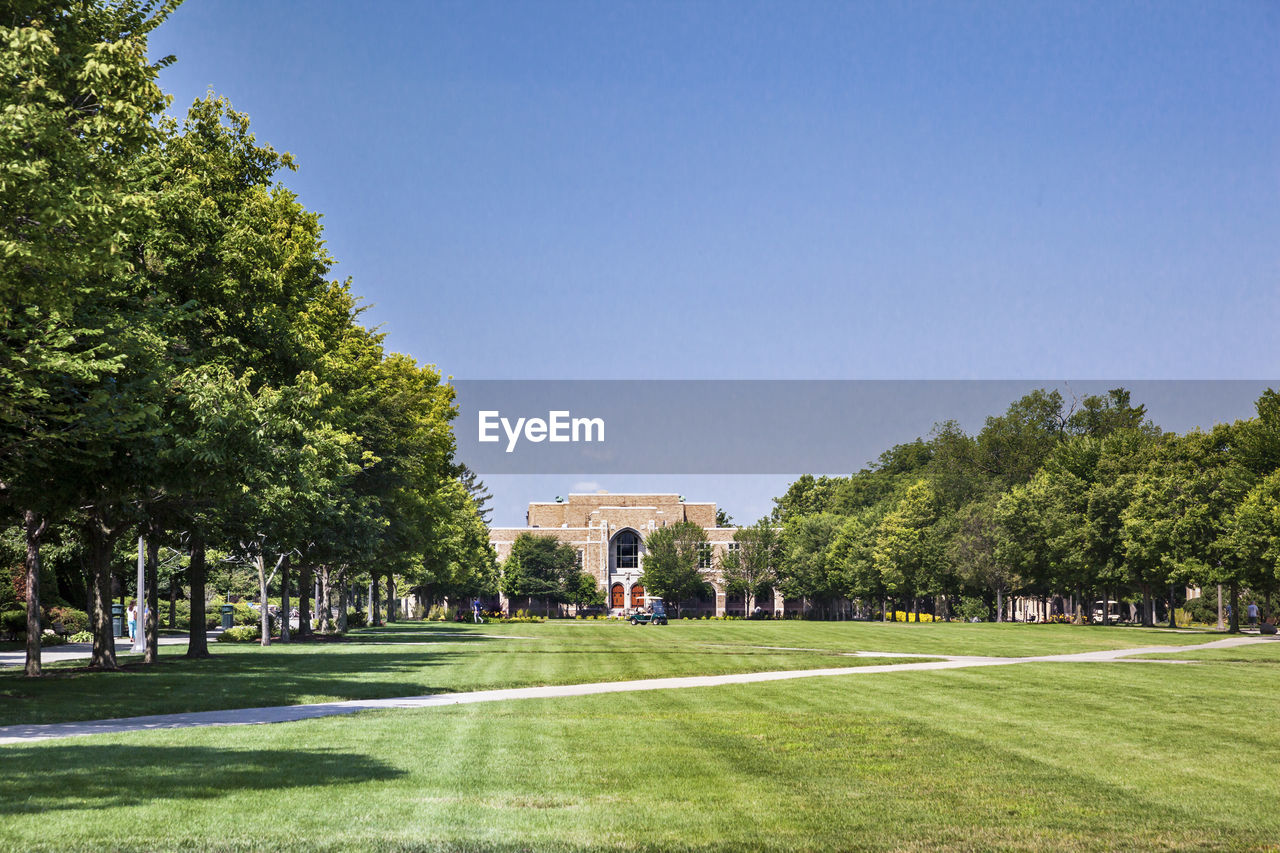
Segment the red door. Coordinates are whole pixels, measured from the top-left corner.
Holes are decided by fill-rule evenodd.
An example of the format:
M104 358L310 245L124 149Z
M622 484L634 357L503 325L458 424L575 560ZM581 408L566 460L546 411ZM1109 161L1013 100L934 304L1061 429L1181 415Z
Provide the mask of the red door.
M642 586L637 584L638 585L633 586L631 593L631 607L634 609L638 609L644 607L644 590Z
M620 584L614 584L611 590L611 605L613 608L622 609L625 605L624 587Z

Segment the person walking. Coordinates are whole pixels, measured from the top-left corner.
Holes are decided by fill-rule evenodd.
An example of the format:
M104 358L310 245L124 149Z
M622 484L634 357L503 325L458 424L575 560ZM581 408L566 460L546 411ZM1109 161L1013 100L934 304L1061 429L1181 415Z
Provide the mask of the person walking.
M131 600L127 610L127 620L129 638L131 643L135 642L137 627L137 621L138 617L136 600Z
M1247 615L1251 629L1256 628L1259 615L1259 609L1257 603L1252 600L1247 607Z
M479 600L474 598L472 603L473 619L474 624L480 624L482 620L481 617L481 606Z

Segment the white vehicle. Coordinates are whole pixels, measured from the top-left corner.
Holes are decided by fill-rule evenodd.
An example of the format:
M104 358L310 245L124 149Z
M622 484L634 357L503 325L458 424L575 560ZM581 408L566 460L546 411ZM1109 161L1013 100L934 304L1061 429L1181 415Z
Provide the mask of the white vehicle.
M1104 622L1107 624L1115 624L1121 621L1121 617L1119 609L1120 605L1117 601L1111 600L1105 601L1099 600L1094 603L1094 607L1091 621L1095 623Z

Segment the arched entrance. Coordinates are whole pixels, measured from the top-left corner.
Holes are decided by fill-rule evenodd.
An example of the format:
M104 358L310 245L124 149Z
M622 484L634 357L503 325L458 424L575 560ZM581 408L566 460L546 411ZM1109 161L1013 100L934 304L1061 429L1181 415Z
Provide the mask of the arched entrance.
M631 588L631 608L637 609L644 607L645 603L644 597L645 593L643 586L638 583Z
M614 583L611 589L611 607L617 609L621 609L625 607L625 594L623 585L619 583Z

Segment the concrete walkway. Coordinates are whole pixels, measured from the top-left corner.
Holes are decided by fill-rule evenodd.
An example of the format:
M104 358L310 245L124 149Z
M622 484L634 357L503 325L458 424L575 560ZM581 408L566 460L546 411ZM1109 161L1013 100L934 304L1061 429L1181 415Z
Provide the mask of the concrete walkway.
M388 640L363 643L356 641L343 643L344 646L368 645L373 646L398 645L437 645L483 639L502 639L531 640L536 638L523 636L488 634L458 634L440 633L439 636L449 638L439 640L409 641ZM92 643L69 643L42 649L41 664L90 659L92 651ZM0 669L25 667L25 650L0 652ZM116 638L115 650L118 659L124 662L143 653L133 653L131 642L126 638ZM186 645L188 640L187 636L162 636L157 639L160 646ZM222 632L219 628L207 633L207 640L211 645Z
M41 648L41 664L90 658L92 653L92 643L68 643L60 645ZM18 667L25 667L26 659L25 649L0 653L0 669ZM130 640L125 637L116 639L115 651L118 659L123 659L133 654ZM157 644L162 646L185 645L188 641L188 637L160 636ZM214 642L220 631L208 632L208 642Z
M354 700L314 704L238 709L51 724L12 725L0 727L0 745L88 735L194 727L245 725L285 722L376 710L432 707L523 699L571 697L615 693L757 683L815 677L868 675L898 672L931 671L1040 662L1106 662L1127 660L1136 655L1162 654L1224 648L1262 642L1277 642L1273 637L1234 637L1196 645L1160 646L1014 658L970 656L932 656L945 659L913 663L684 677L504 689L385 699ZM898 656L888 652L860 652L847 654L871 656Z

